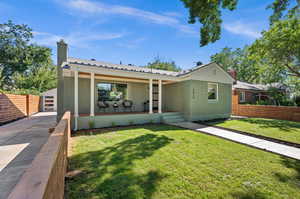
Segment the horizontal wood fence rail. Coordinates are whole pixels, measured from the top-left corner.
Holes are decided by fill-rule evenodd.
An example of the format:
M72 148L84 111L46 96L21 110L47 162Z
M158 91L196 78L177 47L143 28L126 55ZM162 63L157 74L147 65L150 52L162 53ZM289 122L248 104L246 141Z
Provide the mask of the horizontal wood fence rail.
M233 92L232 99L232 114L235 115L239 116L256 117L285 120L294 121L300 122L300 107L282 106L261 105L245 105L239 104L239 97L237 92Z
M32 115L33 114L39 112L40 102L40 96L30 95L20 95L12 94L0 93L0 124L6 123L17 119Z
M69 153L70 143L70 112L66 112L58 124L55 129L51 134L48 140L37 155L33 161L31 165L26 171L20 180L11 193L8 198L11 199L64 199L64 194L65 176L67 169L67 158Z

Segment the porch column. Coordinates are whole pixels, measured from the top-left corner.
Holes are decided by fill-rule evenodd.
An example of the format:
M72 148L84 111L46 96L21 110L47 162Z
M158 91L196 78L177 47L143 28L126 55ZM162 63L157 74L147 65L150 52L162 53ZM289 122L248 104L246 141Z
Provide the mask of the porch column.
M75 124L75 130L79 129L78 128L78 115L79 117L78 110L78 71L74 71L74 90L75 88L74 93L74 108Z
M95 116L94 109L94 102L95 104L94 100L94 96L95 88L94 90L95 86L94 88L95 74L93 73L91 73L90 88L91 95L89 96L91 97L90 100L90 115L91 117Z
M149 79L149 114L152 114L153 112L153 80L151 79Z
M162 113L162 80L158 80L158 113Z

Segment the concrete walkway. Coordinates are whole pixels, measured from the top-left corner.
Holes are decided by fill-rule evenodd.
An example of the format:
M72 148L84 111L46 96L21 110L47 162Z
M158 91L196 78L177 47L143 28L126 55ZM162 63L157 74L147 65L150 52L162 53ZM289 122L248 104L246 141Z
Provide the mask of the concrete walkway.
M30 165L32 161L40 150L43 145L47 140L49 135L48 128L55 127L56 121L56 113L50 112L45 112L43 113L38 113L28 118L16 121L0 127L0 199L5 199L9 194L17 183L24 172Z
M173 125L193 130L212 135L236 142L244 144L260 149L275 153L281 155L299 160L300 160L300 148L289 146L282 144L280 144L273 142L245 135L244 135L227 130L225 130L209 126L201 125L196 123L190 122L183 122L179 123L170 123L170 125Z

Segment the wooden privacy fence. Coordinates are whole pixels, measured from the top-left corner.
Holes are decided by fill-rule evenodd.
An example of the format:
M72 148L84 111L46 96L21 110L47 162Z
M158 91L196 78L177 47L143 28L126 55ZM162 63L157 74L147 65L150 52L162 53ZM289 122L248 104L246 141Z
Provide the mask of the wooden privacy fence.
M282 106L261 105L245 105L239 104L239 97L237 92L233 92L232 99L232 114L234 115L252 117L258 117L274 119L287 120L300 122L300 107Z
M31 115L39 111L40 100L40 96L30 95L20 95L10 94L0 93L0 124L4 123Z
M20 180L11 193L8 198L11 199L64 199L64 194L65 176L67 169L67 158L69 153L70 147L70 112L66 112L58 124L55 129L51 134L48 140L37 155L33 161L31 165L26 171Z

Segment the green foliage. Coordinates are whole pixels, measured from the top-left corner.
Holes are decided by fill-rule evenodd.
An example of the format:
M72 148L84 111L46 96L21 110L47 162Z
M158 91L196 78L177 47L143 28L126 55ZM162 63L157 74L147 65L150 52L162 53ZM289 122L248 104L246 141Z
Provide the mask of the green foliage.
M221 10L224 9L232 10L236 9L237 1L238 0L225 0L213 1L193 0L180 0L184 3L185 7L189 9L189 23L193 24L197 21L203 25L200 29L200 34L201 38L200 45L203 46L207 45L208 43L212 43L220 39L221 29L221 25L222 21L221 16Z
M164 61L161 57L157 56L158 57L155 57L153 61L148 63L145 67L155 69L165 70L172 71L181 71L181 68L176 65L174 61Z
M296 96L295 99L295 103L298 104L296 105L300 107L300 96Z
M32 29L25 25L14 24L11 20L6 23L0 24L0 89L10 92L19 93L25 93L38 94L49 89L56 87L56 71L51 59L51 49L33 44L29 43L33 37Z
M223 67L226 72L230 69L234 69L237 73L237 78L238 80L252 83L260 82L261 79L259 74L259 70L256 64L256 62L249 59L249 55L248 46L246 46L242 49L238 48L234 50L230 48L226 47L221 50L222 51L212 56L211 57L211 61L219 64Z
M274 0L274 2L266 8L274 10L273 11L273 13L270 17L270 23L272 24L277 21L278 21L283 18L294 17L298 15L299 16L300 1L298 0L294 3L297 3L293 6L288 5L290 4L291 0ZM289 7L289 10L286 15L284 15L284 11L286 11Z
M220 39L222 19L221 18L222 12L226 9L232 11L236 9L237 7L238 0L211 0L207 1L203 0L181 0L189 11L189 23L193 24L198 22L202 25L200 29L200 45L204 46L210 43L212 43ZM299 17L300 13L299 9L300 5L300 1L296 0L295 6L290 6L289 4L293 0L275 0L272 4L267 7L273 10L273 13L270 19L271 24L276 21L283 18L283 16L288 17L295 17L295 16ZM288 9L287 15L282 14Z
M290 75L300 77L300 44L299 40L300 36L300 19L294 18L276 22L268 31L264 31L261 38L256 40L250 48L251 59L255 60L263 66L262 70L270 72L275 71L282 73L287 71L286 75Z
M95 127L95 122L93 117L92 119L90 119L88 123L89 127L89 129L94 129Z

